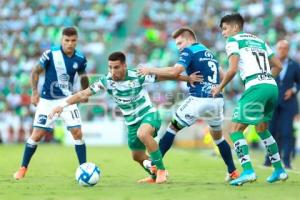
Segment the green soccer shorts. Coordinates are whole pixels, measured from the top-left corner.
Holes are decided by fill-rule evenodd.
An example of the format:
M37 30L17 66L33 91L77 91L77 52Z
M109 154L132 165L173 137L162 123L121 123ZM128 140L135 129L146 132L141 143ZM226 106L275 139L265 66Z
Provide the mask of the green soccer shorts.
M258 84L260 85L255 85L251 87L244 92L235 109L233 113L232 120L234 122L253 125L256 125L262 122L269 122L271 119L275 108L277 103L278 95L278 89L276 85L268 84Z
M128 145L131 150L144 150L146 149L145 145L141 142L137 136L137 132L139 128L142 124L150 124L154 129L155 127L155 132L153 136L154 137L158 136L157 135L157 133L160 128L161 124L161 120L158 112L153 112L145 115L142 119L142 120L137 123L132 125L128 125Z

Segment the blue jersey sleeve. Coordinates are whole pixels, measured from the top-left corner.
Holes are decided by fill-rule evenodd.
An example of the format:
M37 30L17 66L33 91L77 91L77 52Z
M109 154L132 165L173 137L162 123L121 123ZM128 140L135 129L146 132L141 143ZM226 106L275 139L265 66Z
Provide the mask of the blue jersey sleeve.
M50 58L51 50L46 50L42 55L39 60L39 62L42 67L42 68L47 69L45 68L49 65L50 61Z
M87 65L87 60L85 56L81 64L78 69L78 73L80 74L85 72Z
M180 55L179 59L177 63L184 66L186 69L189 66L192 60L192 52L190 51L186 48L185 48L180 52Z

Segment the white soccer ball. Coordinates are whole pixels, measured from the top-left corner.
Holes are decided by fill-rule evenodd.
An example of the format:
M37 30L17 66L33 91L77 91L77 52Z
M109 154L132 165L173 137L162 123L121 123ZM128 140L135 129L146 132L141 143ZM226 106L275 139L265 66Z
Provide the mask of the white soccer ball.
M80 186L92 186L96 185L99 181L100 177L100 169L94 163L90 163L89 162L81 164L78 168L77 168L75 176L77 181Z

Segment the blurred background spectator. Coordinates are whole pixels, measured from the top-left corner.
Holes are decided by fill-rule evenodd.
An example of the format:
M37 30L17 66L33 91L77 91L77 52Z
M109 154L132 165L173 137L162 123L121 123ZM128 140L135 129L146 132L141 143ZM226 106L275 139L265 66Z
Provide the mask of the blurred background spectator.
M178 52L174 42L170 36L175 29L186 24L196 31L199 41L214 51L219 60L222 67L226 70L227 66L224 48L225 42L220 33L219 26L220 19L224 14L239 11L247 21L245 30L257 35L269 43L272 48L278 40L284 38L291 41L290 56L296 61L300 62L300 1L294 0L205 0L149 0L145 1L135 0L128 1L114 0L67 0L63 1L55 0L49 2L34 0L25 2L20 0L0 0L0 79L1 83L0 88L0 117L7 126L11 124L23 124L26 135L31 126L34 109L30 104L29 99L30 92L29 77L31 68L37 61L42 52L58 41L61 28L65 26L77 26L80 34L79 48L84 52L88 59L88 73L107 73L106 56L114 50L123 50L127 55L127 63L129 67L133 67L141 63L145 65L161 67L173 65L178 57ZM180 102L186 95L186 84L169 81L167 82L150 85L149 89L152 99L160 109L167 122L170 118L169 114L175 110L176 103ZM111 99L102 94L92 98L88 105L81 105L84 120L95 121L104 117L113 118L120 115ZM226 100L226 115L230 118L232 108L238 99L243 87L237 75L234 80L225 90ZM18 137L14 136L12 140L16 142ZM13 129L13 133L21 131Z

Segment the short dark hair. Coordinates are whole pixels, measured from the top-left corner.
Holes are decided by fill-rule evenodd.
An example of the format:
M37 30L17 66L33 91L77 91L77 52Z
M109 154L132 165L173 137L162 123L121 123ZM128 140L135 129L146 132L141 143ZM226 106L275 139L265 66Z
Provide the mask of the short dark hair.
M119 51L118 52L114 52L109 55L108 60L111 61L118 61L118 59L121 63L125 63L126 62L126 58L125 54Z
M182 27L176 30L172 33L172 38L175 39L181 35L187 36L188 35L192 37L193 37L193 38L196 42L197 38L196 40L196 35L193 30L189 27Z
M76 28L72 27L67 27L63 29L62 34L62 35L69 36L78 35Z
M243 28L244 22L244 18L238 13L232 13L234 14L230 14L223 17L222 18L219 26L220 26L221 29L223 24L224 23L230 23L237 24L239 27L241 31Z

